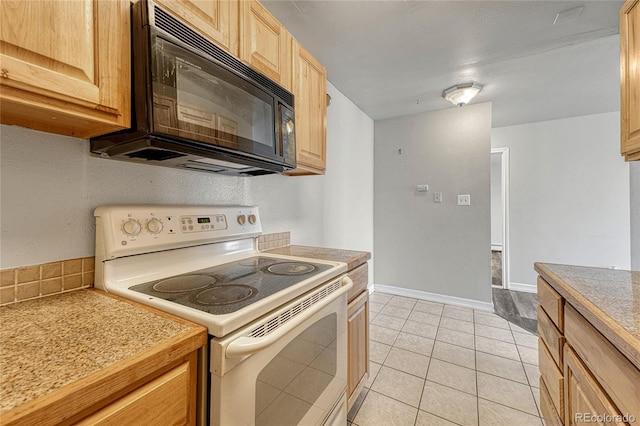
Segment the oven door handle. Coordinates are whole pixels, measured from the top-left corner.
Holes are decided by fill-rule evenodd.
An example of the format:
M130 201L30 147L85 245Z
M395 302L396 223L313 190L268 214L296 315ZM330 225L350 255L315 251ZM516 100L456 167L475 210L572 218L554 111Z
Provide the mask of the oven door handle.
M278 327L272 332L262 337L255 337L243 336L229 343L225 351L226 358L231 358L245 356L255 353L271 345L326 306L351 289L353 284L352 280L346 275L342 280L342 286L331 294L294 317L282 325Z

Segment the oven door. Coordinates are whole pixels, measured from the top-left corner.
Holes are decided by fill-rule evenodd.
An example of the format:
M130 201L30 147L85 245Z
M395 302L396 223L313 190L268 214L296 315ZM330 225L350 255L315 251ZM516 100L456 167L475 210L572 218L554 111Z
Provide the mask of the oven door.
M347 293L351 285L351 279L345 278L321 287L316 291L307 294L254 324L223 339L212 339L210 414L212 425L309 425L332 424L336 422L346 423L346 404L345 395L347 376ZM324 296L330 286L337 284L337 289ZM260 336L251 337L252 333Z

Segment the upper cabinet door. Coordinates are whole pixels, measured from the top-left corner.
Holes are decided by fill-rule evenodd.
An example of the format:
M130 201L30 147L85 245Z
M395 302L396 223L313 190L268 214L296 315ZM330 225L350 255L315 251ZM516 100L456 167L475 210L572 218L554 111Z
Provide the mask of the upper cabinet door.
M130 4L128 0L23 1L3 0L0 4L0 58L1 68L0 77L2 109L1 123L19 125L45 131L82 137L88 137L128 127L130 123L130 31L129 26Z
M621 77L621 152L628 161L635 160L640 160L640 0L627 0L620 11L620 42L621 56L620 61Z
M294 87L295 103L296 137L297 169L286 173L293 175L314 174L324 174L326 166L326 111L327 107L326 84L326 70L318 60L299 44L295 43L294 54Z
M241 1L240 22L241 30L240 55L241 59L288 90L292 92L291 77L291 59L292 37L283 25L271 15L269 11L256 0Z
M239 16L239 2L235 0L154 0L160 5L180 18L188 25L234 56L238 57L238 44L239 36L238 32Z

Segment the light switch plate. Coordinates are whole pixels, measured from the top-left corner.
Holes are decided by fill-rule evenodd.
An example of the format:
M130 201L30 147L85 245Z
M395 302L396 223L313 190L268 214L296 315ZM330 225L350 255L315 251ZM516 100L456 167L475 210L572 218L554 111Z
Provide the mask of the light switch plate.
M458 195L458 205L461 206L470 206L471 204L470 200L470 196L469 194L465 194L463 195Z
M434 203L442 203L442 192L435 192L434 195Z

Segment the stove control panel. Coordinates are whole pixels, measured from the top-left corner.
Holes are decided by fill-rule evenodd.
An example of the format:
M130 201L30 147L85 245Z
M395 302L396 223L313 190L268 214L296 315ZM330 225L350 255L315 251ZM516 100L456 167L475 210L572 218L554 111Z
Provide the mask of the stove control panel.
M223 230L227 229L227 223L226 216L222 214L206 216L180 216L181 228L182 232L198 232L218 230Z
M257 206L170 206L150 205L148 206L105 206L97 208L94 214L96 218L96 253L100 250L105 259L189 246L256 237L260 235L261 229Z

